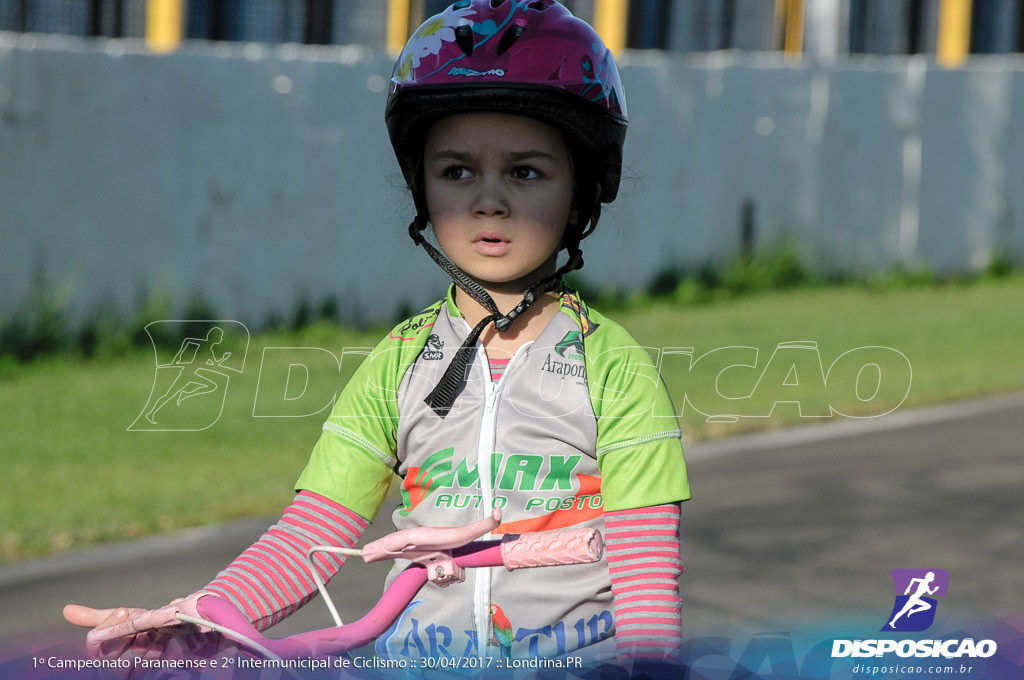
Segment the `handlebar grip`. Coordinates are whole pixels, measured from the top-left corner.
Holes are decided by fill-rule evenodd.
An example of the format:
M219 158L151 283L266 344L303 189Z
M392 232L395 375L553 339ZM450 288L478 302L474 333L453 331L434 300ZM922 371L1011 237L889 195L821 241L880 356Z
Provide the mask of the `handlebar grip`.
M531 533L507 536L501 545L501 552L504 565L511 571L518 568L590 563L600 560L603 554L604 544L600 531L593 528L584 528Z

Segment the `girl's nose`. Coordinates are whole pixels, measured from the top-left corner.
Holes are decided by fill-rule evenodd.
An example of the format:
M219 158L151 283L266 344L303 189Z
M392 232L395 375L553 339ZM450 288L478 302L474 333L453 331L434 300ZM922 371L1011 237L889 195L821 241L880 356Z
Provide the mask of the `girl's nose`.
M475 198L473 209L474 214L481 217L506 216L509 211L508 202L500 180L488 178L480 183L480 188Z

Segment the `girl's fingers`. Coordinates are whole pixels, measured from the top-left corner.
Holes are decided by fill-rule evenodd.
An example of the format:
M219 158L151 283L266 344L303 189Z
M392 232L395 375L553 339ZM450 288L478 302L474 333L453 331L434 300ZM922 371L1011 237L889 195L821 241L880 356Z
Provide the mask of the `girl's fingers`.
M87 648L91 656L95 658L119 658L134 644L137 636L130 635L100 642L90 642L87 636ZM107 628L122 623L141 610L130 610L124 606L113 610L107 610L110 614L93 630Z
M91 628L95 628L103 623L116 609L98 609L75 604L67 604L63 610L63 616L69 622L75 625Z
M86 648L91 657L99 659L144 659L149 660L162 658L169 653L186 653L190 646L200 646L189 639L191 633L196 633L196 627L191 625L152 628L138 633L136 626L151 624L161 617L139 617L140 614L151 614L151 610L124 607L101 609L72 604L64 608L64 618L72 624L92 629L86 639ZM210 640L201 641L208 645ZM206 638L211 637L203 635L197 637Z
M98 626L92 629L87 636L87 643L101 643L121 638L129 638L134 637L136 633L149 629L153 626L145 625L144 617L151 611L137 608L130 609L120 608L114 612Z
M128 633L112 639L102 635L89 635L86 639L86 647L91 656L98 658L114 658L122 656L128 649L138 644L138 638L125 623L146 609L121 607L109 609L100 609L73 604L69 604L63 609L64 618L72 624L89 628L96 632L120 626Z

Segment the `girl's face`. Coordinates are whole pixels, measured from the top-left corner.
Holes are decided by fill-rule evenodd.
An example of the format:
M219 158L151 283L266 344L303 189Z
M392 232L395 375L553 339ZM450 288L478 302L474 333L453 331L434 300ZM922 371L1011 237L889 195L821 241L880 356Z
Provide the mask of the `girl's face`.
M448 116L434 123L427 136L424 153L424 173L427 206L437 241L454 264L482 284L519 293L532 282L555 271L556 256L572 212L574 176L570 152L558 130L534 119L505 113L475 112Z

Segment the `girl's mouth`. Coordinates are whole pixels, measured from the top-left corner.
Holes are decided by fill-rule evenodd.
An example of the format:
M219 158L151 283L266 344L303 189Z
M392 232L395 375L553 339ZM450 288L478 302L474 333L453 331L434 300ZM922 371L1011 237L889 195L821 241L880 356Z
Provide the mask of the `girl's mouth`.
M493 233L482 233L475 238L473 244L479 254L490 257L498 257L503 255L508 252L509 246L509 242L499 234Z

